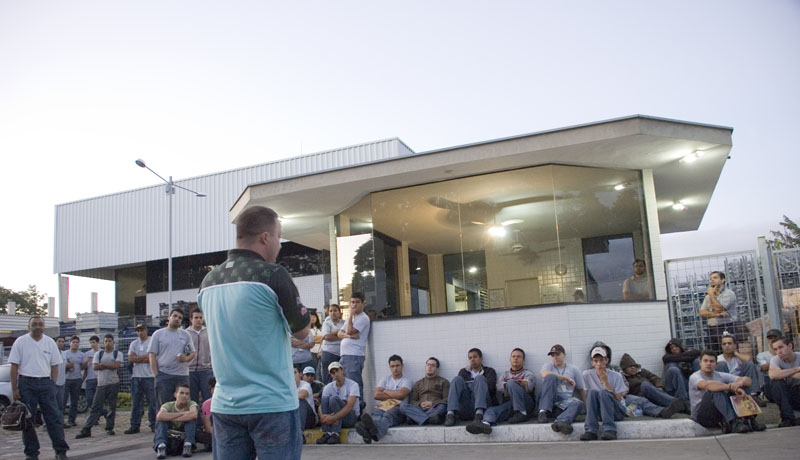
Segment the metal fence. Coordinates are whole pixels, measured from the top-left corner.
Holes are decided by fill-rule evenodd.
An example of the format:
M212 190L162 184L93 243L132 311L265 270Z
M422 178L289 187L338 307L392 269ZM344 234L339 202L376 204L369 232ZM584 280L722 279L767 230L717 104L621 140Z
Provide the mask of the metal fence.
M776 287L778 291L778 299L781 305L781 315L783 320L784 331L792 335L796 344L800 338L800 248L792 248L772 251L772 258L774 266L774 274L776 281Z

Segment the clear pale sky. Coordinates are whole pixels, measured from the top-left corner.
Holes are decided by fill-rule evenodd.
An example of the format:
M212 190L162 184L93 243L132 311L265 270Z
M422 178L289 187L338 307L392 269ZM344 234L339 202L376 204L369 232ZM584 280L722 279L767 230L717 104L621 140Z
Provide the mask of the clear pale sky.
M52 272L55 204L156 184L157 178L133 164L140 157L161 174L184 178L395 136L420 151L635 114L643 114L734 127L733 148L699 230L662 236L665 259L755 248L757 236L777 228L783 214L800 220L797 195L798 149L795 138L800 121L800 1L555 2L551 1L389 1L223 2L191 1L5 1L0 2L0 153L3 167L0 188L4 221L0 233L0 286L20 290L32 283L51 296L57 296L57 277ZM70 313L89 310L89 291L100 291L100 309L114 311L112 286L72 277Z

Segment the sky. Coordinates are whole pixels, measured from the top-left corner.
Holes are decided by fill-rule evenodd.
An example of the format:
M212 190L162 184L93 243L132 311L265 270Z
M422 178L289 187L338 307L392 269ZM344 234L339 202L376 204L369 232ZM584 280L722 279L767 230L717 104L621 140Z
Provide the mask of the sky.
M20 1L0 0L0 153L3 165L0 190L4 220L0 233L0 286L21 291L31 283L50 296L57 296L57 277L53 272L54 207L58 204L156 184L158 179L133 164L138 157L161 174L181 179L396 136L417 152L635 114L640 114L734 127L733 147L699 230L662 236L664 259L756 248L756 237L777 228L784 214L800 220L796 186L800 161L795 137L800 119L800 1L492 1L316 1L294 2L240 1ZM88 311L90 292L98 291L101 310L114 311L113 283L70 277L70 313Z

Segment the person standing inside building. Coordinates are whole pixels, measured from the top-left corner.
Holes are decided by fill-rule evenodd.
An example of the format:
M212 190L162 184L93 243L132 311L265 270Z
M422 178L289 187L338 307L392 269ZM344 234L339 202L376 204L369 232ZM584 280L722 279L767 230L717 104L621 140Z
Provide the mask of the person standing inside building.
M148 420L151 431L155 429L156 406L153 374L149 364L149 356L147 352L151 340L148 336L148 330L146 324L137 324L136 329L138 338L130 344L128 355L129 362L133 362L133 369L131 379L131 388L132 406L130 420L130 428L123 433L128 434L134 434L139 432L141 422L144 398L147 400L148 412Z
M320 371L323 383L328 384L331 380L330 374L327 371L328 367L332 362L340 360L340 349L341 339L337 333L345 326L345 321L341 319L341 311L339 305L335 304L330 304L327 311L328 316L324 321L322 327L323 340L322 344L321 367Z
M227 260L207 274L202 283L197 303L205 316L213 368L218 382L212 401L214 458L235 459L257 457L261 460L274 459L299 459L302 447L302 435L298 411L299 401L292 366L290 334L303 341L309 332L309 313L300 301L298 292L287 270L275 262L281 247L281 224L274 210L260 206L253 206L244 210L236 220L236 249L229 251Z
M359 386L359 394L363 396L363 384L362 373L365 361L366 345L371 324L368 316L364 313L365 301L365 297L363 293L359 292L354 292L351 297L350 302L350 310L348 318L343 329L339 330L338 335L341 340L341 357L340 361L346 372L346 377L356 382Z
M211 397L208 385L209 378L213 375L208 338L207 330L204 325L204 317L202 311L196 308L190 314L190 326L186 330L188 331L195 349L195 355L189 363L189 372L191 395L191 400L199 404Z
M11 387L14 399L21 401L27 406L32 414L36 412L38 406L42 410L49 437L50 437L56 460L67 460L66 452L69 448L64 438L63 418L58 413L54 383L57 378L58 367L62 358L54 340L44 334L44 320L39 316L34 316L29 319L28 327L29 333L17 338L14 342L9 355ZM38 459L40 446L33 423L26 423L23 433L24 452L27 460Z
M737 301L735 293L726 286L725 278L725 274L719 271L715 271L710 274L709 281L709 285L699 313L702 317L707 318L709 346L709 348L721 353L721 345L722 337L725 331L732 335L737 335L736 324L738 320Z
M155 379L155 392L159 407L173 398L176 386L181 383L189 386L189 364L195 356L195 349L191 337L188 332L180 328L184 316L182 311L178 309L173 309L169 317L167 327L160 329L152 335L148 349L149 364Z
M647 271L646 262L641 259L636 259L633 264L634 275L624 280L623 285L623 299L631 301L640 300L649 300L654 299L652 283Z
M104 404L108 403L105 428L107 435L115 435L114 429L117 399L119 388L119 377L118 370L122 363L122 354L116 349L113 335L107 333L104 337L104 348L96 353L91 364L97 373L98 386L92 403L90 415L81 431L76 437L76 439L91 437L91 427L97 423L100 416L104 411Z
M78 403L80 395L80 389L85 376L85 370L82 363L85 361L84 353L79 350L80 340L78 336L73 336L70 340L70 346L69 350L65 352L66 362L65 368L66 372L65 397L65 404L68 397L70 401L70 408L67 422L64 428L70 428L76 426L76 419L78 411Z

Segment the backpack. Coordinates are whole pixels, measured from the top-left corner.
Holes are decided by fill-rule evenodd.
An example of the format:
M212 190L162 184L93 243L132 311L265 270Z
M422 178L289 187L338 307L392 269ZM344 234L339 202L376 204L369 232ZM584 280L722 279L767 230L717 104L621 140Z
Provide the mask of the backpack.
M29 408L23 403L19 401L14 401L13 403L6 407L2 414L1 421L3 429L11 431L24 431L29 424L32 423L31 419L32 417Z
M166 451L167 455L176 456L182 455L184 443L184 432L177 430L169 429L168 432L166 446Z

